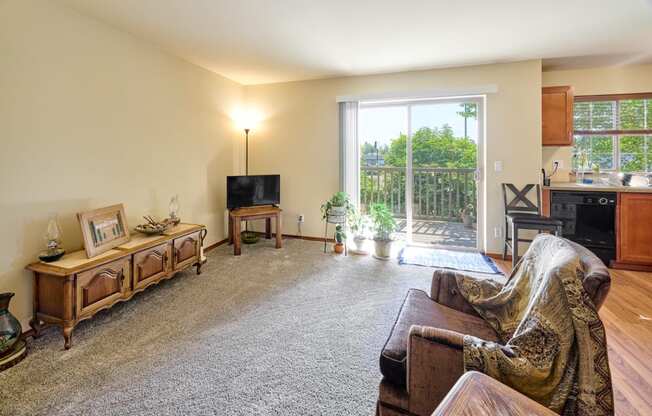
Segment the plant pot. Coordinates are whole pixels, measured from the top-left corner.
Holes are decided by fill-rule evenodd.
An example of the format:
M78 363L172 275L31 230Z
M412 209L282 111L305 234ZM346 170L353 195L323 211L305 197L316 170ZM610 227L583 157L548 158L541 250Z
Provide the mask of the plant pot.
M374 240L374 244L375 250L374 257L381 260L389 260L390 258L391 251L393 240Z
M335 243L333 247L335 253L338 254L342 254L344 251L344 244L342 243Z
M462 218L463 225L468 228L471 228L473 223L473 218L469 215L463 215Z
M365 255L369 254L368 252L364 247L366 240L367 239L363 236L354 236L352 240L352 243L349 252L351 252L355 254L360 254Z
M11 298L14 296L14 293L0 293L0 357L1 357L10 351L19 340L21 336L22 328L18 320L10 313L8 309Z
M347 212L346 207L342 206L333 206L328 210L327 217L327 221L330 223L337 223L341 224L346 222L346 216Z

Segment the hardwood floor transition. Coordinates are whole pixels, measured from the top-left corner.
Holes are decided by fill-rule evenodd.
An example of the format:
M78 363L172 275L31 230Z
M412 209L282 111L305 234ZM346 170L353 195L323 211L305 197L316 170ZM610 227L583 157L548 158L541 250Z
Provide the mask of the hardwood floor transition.
M622 416L637 415L652 415L652 273L610 269L612 280L611 290L600 312L607 334L609 360L613 384L616 415ZM511 263L507 261L494 260L507 273L510 269Z

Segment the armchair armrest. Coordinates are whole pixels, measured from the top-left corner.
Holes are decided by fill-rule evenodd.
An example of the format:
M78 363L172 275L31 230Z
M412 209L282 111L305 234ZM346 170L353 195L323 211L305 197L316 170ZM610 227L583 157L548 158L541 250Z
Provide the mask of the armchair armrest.
M410 329L407 348L407 376L406 385L409 396L408 409L411 414L431 414L459 378L464 373L463 362L463 343L464 335L458 332L431 327L413 325Z
M443 269L436 269L433 274L431 286L430 297L435 301L440 304L451 308L474 316L479 316L474 309L459 292L456 276L459 272Z

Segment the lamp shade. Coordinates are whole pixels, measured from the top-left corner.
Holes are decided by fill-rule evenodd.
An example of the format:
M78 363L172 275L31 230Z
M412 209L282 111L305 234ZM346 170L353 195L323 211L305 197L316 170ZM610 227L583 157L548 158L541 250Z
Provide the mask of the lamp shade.
M240 130L250 130L255 129L257 125L261 117L260 117L259 113L252 109L243 109L236 112L233 117L236 127Z

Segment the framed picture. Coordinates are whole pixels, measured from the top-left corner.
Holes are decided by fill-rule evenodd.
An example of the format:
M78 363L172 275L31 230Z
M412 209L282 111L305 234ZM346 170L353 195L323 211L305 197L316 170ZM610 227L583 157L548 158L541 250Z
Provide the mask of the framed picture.
M96 256L130 240L123 204L119 204L90 211L79 213L77 215L81 227L84 243L84 247L88 258Z

